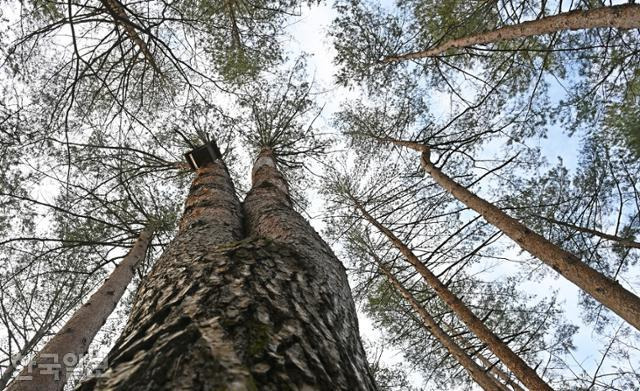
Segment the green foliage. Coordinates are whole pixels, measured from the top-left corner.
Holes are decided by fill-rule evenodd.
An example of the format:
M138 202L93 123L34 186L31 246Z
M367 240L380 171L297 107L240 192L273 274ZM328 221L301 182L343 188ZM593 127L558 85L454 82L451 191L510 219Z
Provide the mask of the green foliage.
M208 0L191 0L175 4L176 10L186 17L195 19L207 36L203 38L204 50L210 58L218 71L227 81L240 84L258 75L258 71L266 69L282 60L282 49L279 42L283 35L282 26L286 19L295 15L301 3L297 1L287 0L263 0L257 1L235 0L227 0L220 2L216 2Z
M338 1L335 6L338 16L333 22L330 33L334 40L334 45L337 51L334 61L339 67L337 81L345 86L361 83L372 83L371 90L384 85L395 78L396 66L382 63L383 58L390 53L396 53L403 45L403 29L405 16L401 13L395 14L389 12L376 3L370 3L358 0Z
M48 19L53 20L57 20L63 17L64 14L60 7L58 3L47 0L32 0L34 7L34 14L39 17Z
M418 389L412 386L409 380L408 372L403 364L388 365L383 362L382 356L385 352L385 345L378 343L365 343L364 347L367 354L367 359L369 364L370 372L374 378L378 390L385 391L417 391Z
M636 101L631 100L622 104L609 105L604 122L604 127L617 134L620 144L626 145L628 149L634 153L636 158L640 159L640 109Z

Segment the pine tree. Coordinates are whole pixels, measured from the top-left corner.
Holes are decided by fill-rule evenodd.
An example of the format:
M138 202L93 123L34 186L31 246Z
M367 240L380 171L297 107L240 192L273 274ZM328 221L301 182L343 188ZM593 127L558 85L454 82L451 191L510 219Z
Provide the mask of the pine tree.
M635 327L640 330L640 298L615 281L587 265L574 255L552 243L508 215L492 204L479 197L457 183L432 164L428 147L420 144L409 142L395 141L400 144L422 152L421 163L425 171L441 186L455 196L458 200L477 212L521 246L557 272L575 284Z
M518 378L526 386L533 389L548 390L552 389L532 368L517 355L486 326L465 304L462 300L458 297L430 270L424 265L405 243L404 243L386 227L376 220L347 189L346 195L367 221L385 235L392 244L400 251L407 261L422 277L425 281L449 307L491 350Z
M141 232L139 237L131 250L109 277L82 307L78 309L54 337L38 352L38 356L29 362L14 381L9 385L8 390L31 390L35 387L39 390L62 390L66 382L68 373L72 372L75 366L87 351L93 339L119 301L133 277L136 268L144 258L153 233L151 225Z

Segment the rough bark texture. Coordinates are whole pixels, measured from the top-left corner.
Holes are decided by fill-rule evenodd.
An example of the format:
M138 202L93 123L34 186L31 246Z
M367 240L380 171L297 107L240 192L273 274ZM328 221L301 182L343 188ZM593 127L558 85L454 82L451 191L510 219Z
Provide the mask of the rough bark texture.
M504 27L491 31L447 41L431 49L386 57L383 62L392 62L437 56L452 48L458 48L491 43L507 40L551 33L564 30L574 30L605 27L610 27L622 29L640 28L640 5L630 4L604 7L588 10L577 10L559 14L532 21L528 21L515 25Z
M502 390L500 384L492 378L470 357L466 353L438 324L428 312L400 282L395 277L380 261L376 259L378 266L383 272L387 279L398 292L412 307L419 315L427 331L436 338L469 374L473 380L485 390Z
M304 311L291 320L299 342L292 354L296 361L303 365L313 377L308 379L308 384L319 389L375 389L374 383L367 368L365 354L359 338L357 317L344 266L337 259L330 248L304 218L292 208L286 181L278 170L270 150L263 150L254 164L252 177L254 185L244 201L248 232L252 236L262 237L285 244L299 255L302 259L310 290L295 307L295 312Z
M447 286L440 281L436 275L432 273L404 243L387 228L370 215L355 198L351 198L357 208L367 220L385 235L434 291L480 340L484 342L491 351L499 358L522 383L532 390L553 390L550 386L543 381L533 369L516 354L497 336L466 306L462 300L449 290Z
M439 185L449 192L458 200L484 217L486 221L492 224L517 243L520 247L533 255L617 314L640 331L640 298L629 291L615 281L587 265L570 252L564 250L528 228L489 202L476 195L450 178L430 162L428 152L423 152L421 161L423 167Z
M353 309L350 294L342 290L343 285L327 285L326 268L313 268L315 260L290 243L255 237L242 240L242 211L223 163L219 160L200 169L192 187L178 234L154 267L139 290L125 330L108 357L108 370L105 375L82 384L79 389L122 390L246 390L373 389L367 378L367 366L360 345L354 311L349 314L345 309ZM323 259L324 265L334 260Z
M185 203L185 209L179 225L179 235L197 228L204 228L213 244L221 244L240 240L244 237L243 226L242 208L236 195L234 187L225 165L220 159L216 161L198 169L196 177L193 182L188 196Z
M42 349L35 358L34 365L28 365L21 371L19 375L8 387L9 391L35 390L42 391L49 391L62 390L66 382L68 373L72 372L77 362L86 353L91 342L114 309L131 281L136 267L145 256L147 248L153 233L151 228L147 227L141 233L134 246L102 285L83 306L79 308L61 329Z

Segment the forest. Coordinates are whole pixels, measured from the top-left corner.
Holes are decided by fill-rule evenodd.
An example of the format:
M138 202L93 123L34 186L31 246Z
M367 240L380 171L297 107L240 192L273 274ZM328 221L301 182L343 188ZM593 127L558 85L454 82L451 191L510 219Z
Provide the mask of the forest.
M640 390L640 13L640 3L608 0L181 0L0 0L0 390L450 390L455 391Z

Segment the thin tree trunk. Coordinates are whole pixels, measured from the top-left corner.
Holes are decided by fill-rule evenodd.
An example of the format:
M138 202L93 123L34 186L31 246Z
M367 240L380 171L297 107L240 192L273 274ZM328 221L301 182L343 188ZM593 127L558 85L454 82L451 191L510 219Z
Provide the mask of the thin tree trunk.
M248 233L253 236L265 238L290 251L295 262L277 263L281 276L289 281L289 291L281 296L282 303L278 306L287 306L290 310L283 310L279 322L287 326L273 328L276 333L274 339L278 344L292 370L304 382L298 383L298 388L310 387L314 389L369 390L376 389L367 367L365 354L359 336L356 312L344 267L329 247L303 217L293 209L286 180L279 171L271 151L264 149L254 163L252 174L253 185L244 202Z
M397 292L404 298L419 315L426 330L438 340L456 360L469 374L473 380L485 390L501 390L500 385L492 378L471 358L465 352L438 324L429 313L401 283L397 279L388 269L376 255L371 254L377 265Z
M454 312L477 337L484 342L487 346L510 370L522 383L532 390L540 391L553 389L540 378L534 370L516 354L497 336L453 293L438 279L398 237L369 214L363 206L353 196L349 195L356 207L368 222L375 226L378 230L384 234L423 278L434 291Z
M108 371L102 376L81 384L80 390L141 390L214 389L237 390L328 389L370 390L374 387L368 379L364 354L347 343L360 345L356 328L342 329L340 323L349 318L342 310L354 305L336 294L337 286L322 287L324 271L310 271L311 260L290 244L258 237L243 239L243 213L224 163L219 159L200 168L190 191L178 234L158 261L139 289L125 330L108 357Z
M480 360L487 370L493 374L500 385L504 389L508 389L508 385L515 391L526 391L518 383L514 381L510 375L502 370L498 365L494 364L480 351L474 355ZM468 340L467 340L461 335L459 338L465 342L460 346L465 350L472 349L473 347ZM455 330L450 326L445 324L449 333L455 334Z
M66 382L68 374L72 372L75 366L87 351L93 339L114 309L131 281L137 266L144 258L154 230L148 225L141 233L134 246L100 287L83 306L79 308L60 330L40 351L33 362L24 367L18 376L8 387L8 391L31 390L47 391L62 390Z
M431 163L429 147L420 143L390 138L377 138L381 141L386 141L421 152L421 164L424 170L444 189L465 205L478 213L488 222L496 227L513 240L523 249L530 253L605 306L610 309L634 327L640 331L640 298L613 280L582 262L578 257L554 244L516 220L491 203L476 195L450 178Z
M615 5L588 10L576 10L521 23L514 25L502 27L495 30L450 40L428 50L413 52L397 55L387 56L383 61L387 63L415 59L437 56L452 48L466 47L532 36L552 33L564 30L574 30L607 27L623 29L640 28L640 5L632 4Z
M476 355L481 362L488 368L490 368L489 371L494 374L497 378L502 380L505 384L509 386L515 391L526 391L522 387L515 382L511 377L496 365L495 365L487 358L480 352Z

